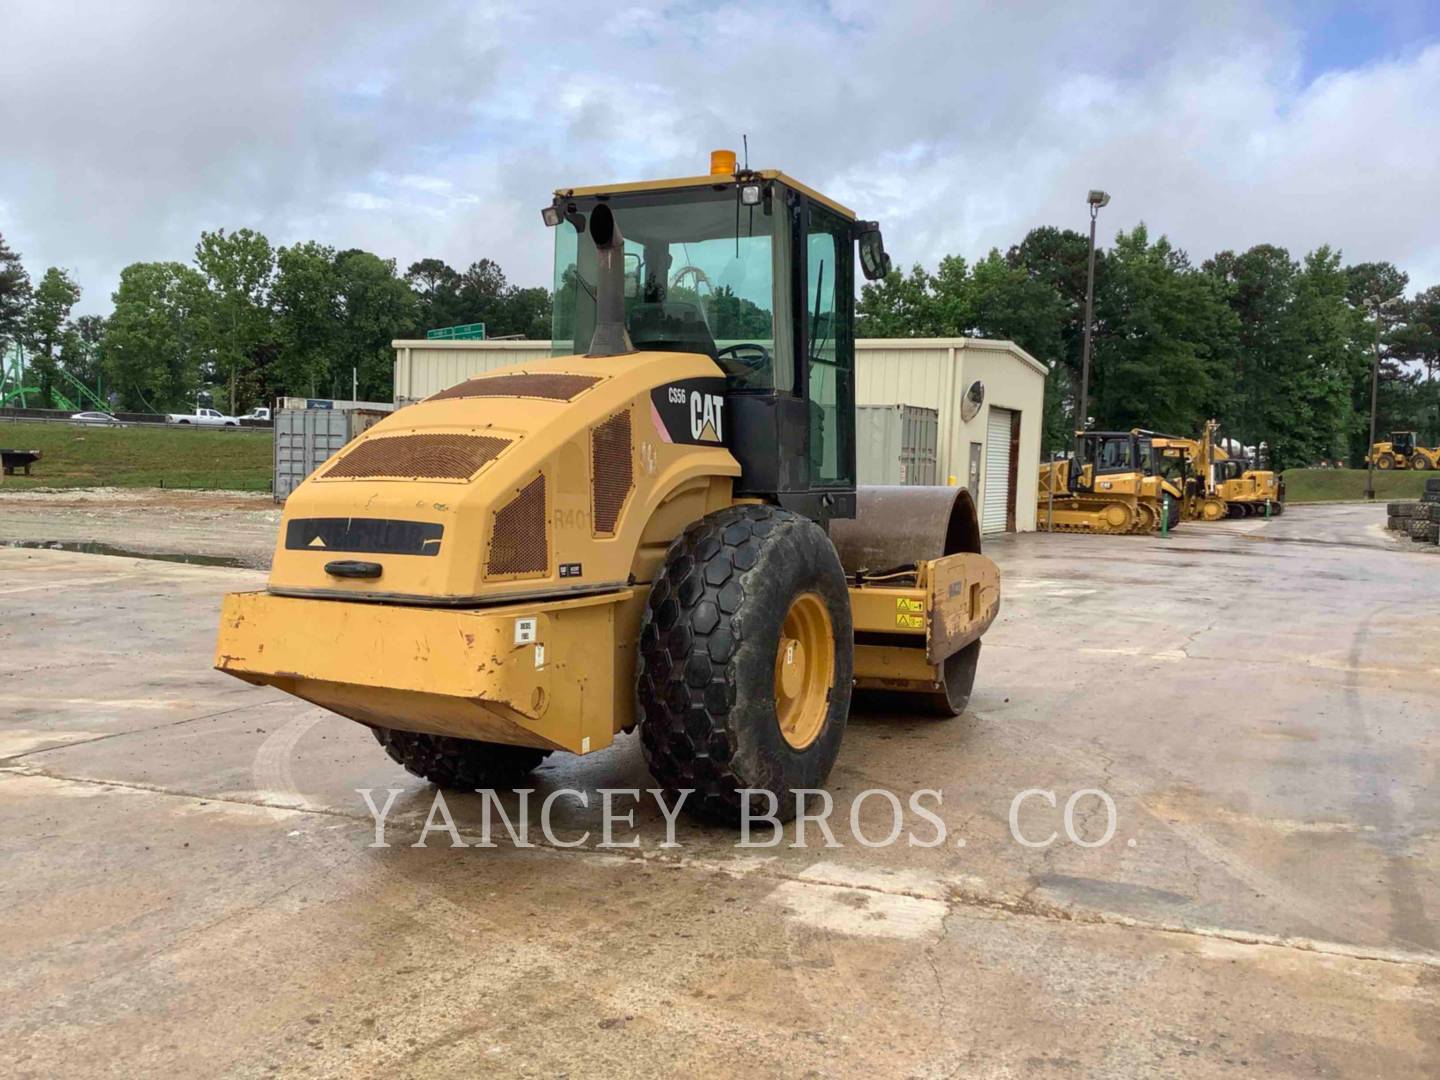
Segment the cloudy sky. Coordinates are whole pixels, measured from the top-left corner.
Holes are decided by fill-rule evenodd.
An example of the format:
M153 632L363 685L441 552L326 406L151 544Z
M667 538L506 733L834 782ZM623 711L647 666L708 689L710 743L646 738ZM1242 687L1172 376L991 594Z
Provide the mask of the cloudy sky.
M1276 2L1058 3L872 0L795 3L640 2L607 5L367 0L0 0L0 230L36 278L48 264L71 268L85 289L82 310L105 312L121 266L136 260L188 259L201 228L252 226L280 244L311 238L409 261L433 254L459 267L489 255L522 285L548 282L550 249L538 212L555 186L703 173L709 149L750 139L752 165L783 169L884 223L889 249L902 265L1007 246L1039 223L1085 226L1084 191L1098 185L1114 194L1101 222L1108 233L1143 220L1202 259L1217 249L1273 241L1299 252L1329 241L1351 260L1393 259L1419 288L1440 282L1440 5L1433 0L1386 3Z

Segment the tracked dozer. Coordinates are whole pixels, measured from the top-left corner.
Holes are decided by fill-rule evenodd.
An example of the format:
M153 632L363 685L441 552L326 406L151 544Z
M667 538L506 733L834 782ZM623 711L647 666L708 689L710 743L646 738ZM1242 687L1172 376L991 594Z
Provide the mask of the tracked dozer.
M287 500L267 589L225 598L215 662L222 672L276 687L366 725L396 762L438 784L469 789L515 785L550 752L593 753L636 726L653 776L703 818L736 821L746 788L774 793L782 816L794 812L792 792L822 784L838 755L854 688L891 695L898 709L957 715L970 697L983 634L999 610L999 571L981 552L975 510L964 488L858 489L855 484L854 267L881 278L889 267L878 226L779 172L736 170L733 155L717 154L710 176L558 191L542 215L555 234L555 358L474 377L383 419L310 476Z
M1180 488L1161 475L1159 461L1148 438L1132 432L1085 432L1077 432L1073 457L1040 466L1037 511L1039 526L1053 531L1116 534L1142 534L1160 530L1163 516L1166 528L1172 528L1180 522Z

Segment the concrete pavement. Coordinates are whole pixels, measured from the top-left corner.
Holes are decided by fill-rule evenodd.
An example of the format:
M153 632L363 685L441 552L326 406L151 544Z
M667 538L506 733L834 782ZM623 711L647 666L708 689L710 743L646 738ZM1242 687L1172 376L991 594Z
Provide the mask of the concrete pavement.
M1167 539L1017 536L990 546L1004 573L1004 609L986 640L972 709L954 722L856 715L831 782L839 848L737 848L731 832L680 822L673 850L653 803L637 810L638 849L599 849L599 789L649 786L635 738L584 759L550 758L535 775L535 799L565 787L554 826L561 841L592 833L581 848L452 847L440 832L415 849L434 791L390 762L364 729L267 689L251 688L208 670L220 594L264 584L260 573L49 551L0 550L0 878L8 932L0 937L0 1030L18 1075L183 1074L719 1074L985 1076L1435 1075L1440 1072L1440 619L1440 562L1385 536L1375 507L1295 508L1282 519L1187 526ZM855 796L870 788L941 791L942 846L863 847L847 822ZM382 850L358 788L400 788ZM483 800L459 795L446 803L467 840L479 837ZM858 819L871 839L889 831L890 811L872 796ZM928 842L932 827L907 812L904 833Z

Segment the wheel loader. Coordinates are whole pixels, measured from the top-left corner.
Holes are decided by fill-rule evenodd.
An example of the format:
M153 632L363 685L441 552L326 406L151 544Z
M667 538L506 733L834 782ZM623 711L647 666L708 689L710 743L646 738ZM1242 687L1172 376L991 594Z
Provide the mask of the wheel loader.
M541 214L555 237L554 357L473 377L383 419L313 473L287 500L267 589L225 598L215 660L218 670L286 691L367 726L396 762L439 785L469 789L514 786L550 753L594 754L634 727L654 778L699 817L735 823L753 790L774 794L782 818L794 814L793 792L821 786L837 759L854 688L889 694L903 710L958 715L971 695L983 635L999 610L999 570L981 551L976 511L965 488L858 488L855 483L855 261L872 281L890 266L878 225L780 172L736 169L734 155L717 151L708 176L560 190Z
M1149 437L1130 432L1077 431L1073 457L1040 466L1037 512L1037 522L1053 531L1127 534L1159 531L1165 514L1167 529L1180 524L1181 488L1161 475L1159 459Z
M1425 471L1440 469L1440 448L1427 448L1418 445L1415 431L1393 431L1389 441L1375 442L1366 458L1367 466L1374 460L1375 468L1382 470L1399 470L1410 469Z

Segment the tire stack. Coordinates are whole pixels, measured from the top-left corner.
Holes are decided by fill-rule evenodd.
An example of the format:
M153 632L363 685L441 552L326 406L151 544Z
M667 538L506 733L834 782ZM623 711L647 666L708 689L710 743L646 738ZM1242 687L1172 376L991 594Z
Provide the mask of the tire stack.
M1407 534L1414 542L1440 544L1440 477L1426 480L1426 489L1420 500L1390 503L1387 507L1387 525L1390 530Z

